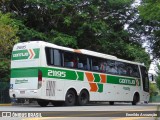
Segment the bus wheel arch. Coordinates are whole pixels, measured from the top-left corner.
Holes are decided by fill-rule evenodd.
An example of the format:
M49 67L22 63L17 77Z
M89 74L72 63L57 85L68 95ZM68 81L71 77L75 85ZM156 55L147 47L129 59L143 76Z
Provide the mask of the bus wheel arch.
M140 94L137 92L135 92L133 98L132 105L136 105L140 100Z
M89 93L87 89L82 89L79 94L77 98L77 101L78 105L83 106L88 104L90 99L90 97Z
M65 95L65 99L64 104L66 106L74 106L76 102L77 94L76 90L73 88L69 88L71 89L68 89Z

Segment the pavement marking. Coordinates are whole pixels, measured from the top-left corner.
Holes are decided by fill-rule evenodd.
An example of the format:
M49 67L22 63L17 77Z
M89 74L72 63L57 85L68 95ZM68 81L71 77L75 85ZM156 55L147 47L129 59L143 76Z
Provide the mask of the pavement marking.
M0 104L0 106L12 106L12 104Z
M157 111L157 108L153 107L155 108L145 109L146 108L138 110L137 109L127 110L128 111Z

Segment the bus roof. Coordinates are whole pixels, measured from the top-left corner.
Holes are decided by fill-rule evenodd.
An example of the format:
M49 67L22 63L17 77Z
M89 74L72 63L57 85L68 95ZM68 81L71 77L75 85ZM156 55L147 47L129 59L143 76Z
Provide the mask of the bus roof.
M106 54L93 51L84 49L74 49L66 47L60 46L55 44L42 41L30 41L28 42L18 43L17 45L21 44L25 45L23 44L39 44L45 47L45 46L48 47L54 48L62 50L66 50L67 51L79 53L91 56L103 58L108 59L119 61L128 63L141 65L144 66L144 64L142 63L134 62L122 59L120 59L115 56L110 55Z
M84 54L97 57L109 59L123 62L135 64L141 65L145 65L144 64L136 62L126 60L117 58L118 57L106 54L93 51L84 49L79 49L79 52L80 50L82 54Z
M78 49L84 54L85 54L97 57L105 58L114 59L112 60L117 60L117 57L115 56L110 55L97 52L89 50L83 49Z

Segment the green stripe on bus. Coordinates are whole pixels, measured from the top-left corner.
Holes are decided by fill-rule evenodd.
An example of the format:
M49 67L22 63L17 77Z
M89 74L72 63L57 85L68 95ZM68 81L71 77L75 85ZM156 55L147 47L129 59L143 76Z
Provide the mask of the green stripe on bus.
M65 70L53 68L41 68L43 75L43 77L52 78L62 79L71 80L76 80L77 78L76 72L74 71L69 70Z
M34 77L38 77L38 70L41 70L42 72L42 76L48 78L54 78L68 80L75 80L84 81L84 72L71 70L62 69L54 68L37 67L32 67L30 68L17 68L11 69L11 78L15 78ZM107 83L114 84L130 85L133 86L140 86L140 79L135 78L123 77L119 76L107 75L106 79ZM94 72L94 82L97 83L98 83L98 87L101 88L97 91L101 91L102 87L104 87L100 84L101 79L100 75L97 73L96 75Z
M84 79L84 72L78 72L70 70L64 70L60 69L52 68L36 67L38 68L34 67L36 68L23 68L11 69L11 78L17 78L32 77L38 77L38 70L41 70L42 72L42 76L48 78L66 79L67 80L78 80L83 81Z
M101 79L99 74L93 74L95 79L94 78L94 82L100 82Z
M39 54L40 50L38 47L37 49L33 49L33 50L35 54L34 59L35 59L39 58Z
M38 77L38 68L18 68L16 69L11 69L11 78L19 78L32 77Z
M135 86L136 84L136 79L132 78L125 77L121 77L108 75L107 78L107 83L116 84L130 85ZM140 86L140 83L138 79L139 84Z
M97 84L99 89L98 88L98 92L103 92L103 84L99 83Z
M78 80L83 81L84 79L84 72L77 72L78 76Z

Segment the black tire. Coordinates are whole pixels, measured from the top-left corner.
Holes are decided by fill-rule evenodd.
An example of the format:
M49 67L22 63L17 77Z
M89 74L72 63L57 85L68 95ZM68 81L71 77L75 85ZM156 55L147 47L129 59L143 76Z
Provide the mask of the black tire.
M76 95L74 91L72 90L68 90L66 94L65 99L64 105L67 106L74 106L76 102Z
M64 104L64 102L62 101L53 101L51 102L53 106L63 106Z
M139 94L135 94L133 98L132 105L136 105L139 101Z
M37 100L38 105L40 105L42 107L46 107L49 103L49 101L43 100Z
M109 103L110 105L114 105L114 101L110 101Z
M83 106L88 104L89 100L89 95L87 91L86 90L82 90L79 95L78 98L78 105Z

